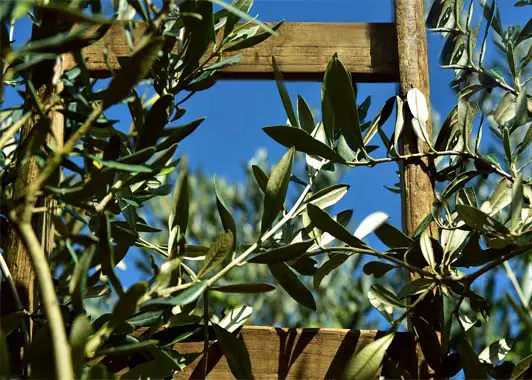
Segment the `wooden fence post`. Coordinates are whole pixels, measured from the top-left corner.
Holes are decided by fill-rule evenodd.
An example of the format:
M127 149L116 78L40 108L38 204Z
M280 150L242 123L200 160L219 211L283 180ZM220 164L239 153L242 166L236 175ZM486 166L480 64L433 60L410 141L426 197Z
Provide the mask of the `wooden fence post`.
M423 0L395 0L395 18L397 31L400 87L400 95L404 97L410 88L417 88L424 94L430 111L429 73L426 32L424 19ZM430 161L418 159L406 162L403 167L401 177L402 211L403 228L408 235L412 236L418 226L431 211L434 195L434 183L429 174L428 167ZM410 321L415 333L419 336L423 336L423 342L431 342L421 347L419 343L417 349L418 357L418 369L417 378L433 378L439 366L440 360L440 342L443 313L443 307L441 295L436 293L425 299L417 308L418 317L414 318ZM401 145L402 153L407 154L426 151L428 146L417 138L408 119L403 133ZM428 228L432 237L437 238L438 234L435 224L431 224ZM428 136L431 136L431 122L430 117L427 123ZM415 274L411 274L411 279L416 278Z

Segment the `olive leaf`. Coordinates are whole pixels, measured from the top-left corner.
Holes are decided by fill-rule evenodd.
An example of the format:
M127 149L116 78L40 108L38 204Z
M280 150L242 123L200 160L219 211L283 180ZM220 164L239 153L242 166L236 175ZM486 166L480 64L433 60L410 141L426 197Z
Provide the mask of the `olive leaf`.
M388 348L392 342L394 337L394 333L391 333L377 339L360 350L349 362L343 375L343 379L356 380L372 380L376 378L385 354Z
M316 311L316 304L312 294L298 278L294 272L284 263L277 263L273 264L269 264L269 268L274 278L278 281L281 286L295 301L315 311Z
M288 186L291 175L293 159L294 159L295 150L293 147L288 150L273 168L267 183L264 201L263 213L261 227L261 234L264 234L271 225L281 210L283 206L288 188Z
M232 250L234 243L233 233L229 230L219 236L215 239L206 255L205 260L197 275L200 278L214 269L223 262L228 255Z

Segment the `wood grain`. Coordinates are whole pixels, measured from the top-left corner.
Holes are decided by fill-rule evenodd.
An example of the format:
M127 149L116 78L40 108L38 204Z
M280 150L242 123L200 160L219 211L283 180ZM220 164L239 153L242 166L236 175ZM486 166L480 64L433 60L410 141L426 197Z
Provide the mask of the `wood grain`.
M424 20L423 0L395 0L395 15L397 27L398 55L399 60L400 94L404 97L411 88L417 88L422 92L427 100L430 116L430 90L426 32ZM410 321L413 328L420 338L417 349L418 365L416 373L418 378L430 379L435 377L441 363L440 352L440 345L443 317L443 303L441 294L436 292L427 297L416 307L414 317ZM429 173L428 167L432 163L425 159L420 159L406 162L401 172L401 188L403 229L411 237L419 225L431 211L434 198L434 182ZM411 118L407 118L401 141L401 152L406 155L421 152L427 152L428 146L415 136L411 123ZM434 223L428 227L431 237L438 238L438 232ZM427 123L427 135L432 136L431 122L430 117ZM412 280L418 277L414 272L410 274Z
M327 64L334 53L338 53L339 57L357 81L370 82L393 82L398 80L398 65L396 44L395 25L391 23L285 23L279 28L278 33L255 47L232 53L227 53L227 57L242 52L242 58L240 64L224 69L221 73L221 78L242 79L273 79L271 56L275 56L281 71L286 79L309 80L321 80ZM105 46L108 51L108 58L113 71L120 67L118 59L130 55L130 50L122 26L116 23L100 41L84 49L83 52L88 69L96 76L109 76L109 71L103 52ZM66 70L75 64L72 56L66 56ZM139 27L136 32L139 37L142 33L143 27Z
M244 343L250 355L254 379L259 380L282 379L294 380L299 379L339 379L349 361L357 351L384 334L371 330L319 329L315 328L295 329L255 326L244 326L238 336ZM416 369L415 345L412 333L398 333L388 351L386 357L390 359L382 370L382 374L392 378L398 378L392 372L392 363L398 364L410 373ZM172 348L183 354L198 354L197 358L182 372L176 372L173 379L199 379L204 377L203 341L179 343ZM208 353L207 378L217 380L234 379L227 362L217 345L213 344ZM127 365L116 365L128 361L115 359L114 372L119 376L129 371ZM131 359L131 365L139 365L138 360Z

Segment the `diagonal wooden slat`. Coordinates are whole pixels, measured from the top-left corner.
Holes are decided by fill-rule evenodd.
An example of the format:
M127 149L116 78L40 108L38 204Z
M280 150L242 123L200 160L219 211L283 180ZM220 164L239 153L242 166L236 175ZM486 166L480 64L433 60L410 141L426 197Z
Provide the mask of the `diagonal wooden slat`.
M244 342L251 360L253 376L255 380L285 379L289 380L304 379L339 379L353 355L384 333L371 330L348 330L344 329L316 328L293 329L262 326L244 326L238 336ZM415 373L416 366L415 343L412 333L397 333L387 353L384 367L381 374L391 378L398 378L397 372L393 372L393 366L398 365L411 373ZM195 342L177 343L173 348L182 354L198 354L197 358L181 372L176 373L174 379L199 379L204 377L203 342ZM212 345L208 354L207 379L219 380L234 379L227 362L217 345ZM127 358L119 359L114 357L115 374L121 375L129 371ZM130 357L129 365L136 366L139 362Z
M286 79L309 80L321 80L328 62L334 53L338 53L340 59L352 74L355 80L363 82L398 82L398 61L395 23L320 23L307 22L303 23L285 23L278 29L278 34L252 48L233 53L227 53L227 57L242 52L242 58L240 64L223 69L221 78L242 79L273 79L271 56L275 56L279 66ZM98 76L110 75L103 51L106 44L108 57L112 70L120 67L118 59L129 55L130 51L123 28L120 24L114 24L103 39L83 50L88 69ZM65 63L67 69L74 65L73 57L67 56ZM138 27L137 34L142 33L142 27Z

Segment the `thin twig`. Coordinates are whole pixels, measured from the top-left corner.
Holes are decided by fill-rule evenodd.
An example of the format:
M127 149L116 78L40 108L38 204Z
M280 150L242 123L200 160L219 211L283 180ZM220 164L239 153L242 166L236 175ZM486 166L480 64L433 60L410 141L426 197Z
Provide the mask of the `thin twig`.
M367 167L372 167L378 164L384 163L404 161L421 158L449 156L459 156L470 159L476 160L480 160L490 168L492 172L496 173L505 178L513 182L515 178L510 174L494 165L494 164L488 161L481 156L477 156L467 151L454 151L435 151L415 153L406 155L401 155L389 157L373 159L370 161L350 161L345 164L352 167L364 166Z

